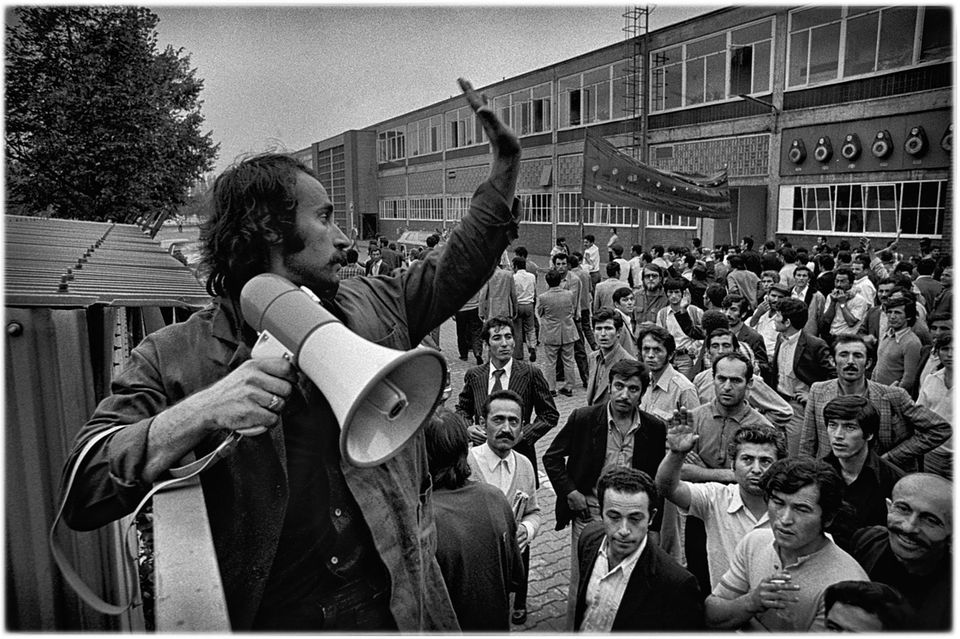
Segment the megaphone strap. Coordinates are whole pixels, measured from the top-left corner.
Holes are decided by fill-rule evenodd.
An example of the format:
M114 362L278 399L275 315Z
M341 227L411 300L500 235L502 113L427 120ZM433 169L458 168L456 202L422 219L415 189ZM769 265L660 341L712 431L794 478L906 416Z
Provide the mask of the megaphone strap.
M68 584L84 602L100 613L114 616L123 614L131 608L143 604L136 594L128 602L121 604L109 603L94 592L73 567L56 538L56 530L60 521L82 461L90 452L96 444L110 435L122 429L125 425L118 425L102 431L89 439L75 460L70 470L62 501L49 533L48 542L55 563ZM139 593L136 554L136 544L131 546L131 534L135 529L136 520L142 509L154 494L191 479L210 467L218 460L230 454L243 435L232 431L229 436L213 451L200 459L180 467L170 469L171 479L155 484L140 501L133 512L130 523L124 534L124 545L126 549L128 561L122 562L126 570L128 583L134 584L135 592Z

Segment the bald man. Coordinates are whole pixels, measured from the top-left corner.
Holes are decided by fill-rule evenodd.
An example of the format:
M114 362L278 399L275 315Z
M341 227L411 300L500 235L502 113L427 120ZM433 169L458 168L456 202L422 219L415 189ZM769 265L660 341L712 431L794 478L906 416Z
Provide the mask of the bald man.
M917 612L909 630L942 631L951 629L952 573L951 539L952 535L952 487L949 481L937 475L926 473L914 473L904 477L897 482L887 503L888 514L886 526L872 526L858 530L852 538L852 554L867 572L872 581L884 583L898 590Z

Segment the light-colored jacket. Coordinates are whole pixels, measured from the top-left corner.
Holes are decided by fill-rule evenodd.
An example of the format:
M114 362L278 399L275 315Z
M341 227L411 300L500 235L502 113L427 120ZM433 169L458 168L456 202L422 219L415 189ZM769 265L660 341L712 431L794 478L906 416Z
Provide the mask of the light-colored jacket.
M575 298L573 292L556 287L552 287L540 295L537 302L536 313L540 320L540 338L542 343L546 345L556 345L573 343L580 337L573 319L575 308Z

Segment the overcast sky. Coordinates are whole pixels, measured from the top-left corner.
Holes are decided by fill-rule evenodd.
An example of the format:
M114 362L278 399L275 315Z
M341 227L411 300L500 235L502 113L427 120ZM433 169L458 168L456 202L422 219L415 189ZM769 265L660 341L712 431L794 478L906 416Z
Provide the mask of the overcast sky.
M478 87L539 68L622 40L626 5L528 4L524 6L480 4L440 5L386 5L202 6L148 5L160 18L158 47L184 48L203 83L205 127L221 145L215 171L223 170L239 154L273 149L294 151L352 128L362 128L457 94L456 78L463 75ZM720 5L670 3L653 6L650 19L651 30L712 10Z

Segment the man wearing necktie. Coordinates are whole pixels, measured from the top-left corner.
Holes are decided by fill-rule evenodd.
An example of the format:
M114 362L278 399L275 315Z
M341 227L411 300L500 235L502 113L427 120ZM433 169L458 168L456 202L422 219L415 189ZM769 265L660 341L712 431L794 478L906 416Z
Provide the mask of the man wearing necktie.
M518 394L522 402L522 430L520 438L515 447L516 451L530 460L536 475L537 464L534 446L537 440L558 424L559 414L543 373L537 367L513 358L514 345L513 324L511 319L501 316L488 319L483 326L481 336L488 349L489 362L468 369L464 376L464 384L457 403L456 412L464 417L473 425L468 428L472 445L482 445L486 440L483 409L488 397L498 390L511 390ZM531 423L531 416L536 409L536 420Z

